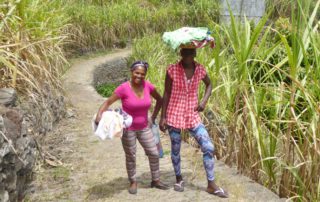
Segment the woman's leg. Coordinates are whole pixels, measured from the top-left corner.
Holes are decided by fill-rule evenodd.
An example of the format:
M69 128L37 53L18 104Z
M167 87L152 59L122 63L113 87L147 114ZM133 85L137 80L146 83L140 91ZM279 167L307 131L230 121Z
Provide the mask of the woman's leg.
M126 166L128 177L131 183L135 182L136 180L136 141L137 135L135 131L125 131L123 135L121 141L122 139L122 143L126 158Z
M215 182L214 171L214 159L213 155L214 151L214 147L208 133L203 124L200 124L200 125L194 128L190 129L189 130L191 134L196 140L200 146L203 153L203 162L207 177L208 182L207 191L208 193L216 195L223 198L227 198L228 197L228 193L224 190L223 189L218 187Z
M208 134L208 133L203 124L200 124L200 125L194 128L190 129L189 130L191 134L196 140L200 146L203 154L203 162L207 177L208 181L210 182L214 180L214 159L213 157L214 147Z
M177 182L182 180L181 173L181 165L180 167L181 161L180 153L181 145L181 131L182 130L171 127L168 128L168 129L171 141L171 158L175 173L175 174L177 178Z
M138 140L144 149L145 152L148 157L149 161L149 164L151 172L152 177L152 181L159 181L160 177L159 166L159 155L155 142L153 135L150 128L146 128L145 130L139 131L137 136Z

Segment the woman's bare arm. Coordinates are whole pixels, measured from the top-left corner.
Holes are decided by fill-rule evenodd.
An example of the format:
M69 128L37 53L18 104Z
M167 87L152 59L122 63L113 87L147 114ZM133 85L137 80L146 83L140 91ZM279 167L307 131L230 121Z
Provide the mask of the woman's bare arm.
M170 99L172 87L172 82L173 82L168 73L166 73L165 82L165 88L164 90L163 101L161 115L160 123L159 124L161 132L166 130L166 113L168 104Z
M99 122L101 119L103 112L104 112L116 101L120 99L114 92L100 107L97 114L95 121L96 123L100 123Z

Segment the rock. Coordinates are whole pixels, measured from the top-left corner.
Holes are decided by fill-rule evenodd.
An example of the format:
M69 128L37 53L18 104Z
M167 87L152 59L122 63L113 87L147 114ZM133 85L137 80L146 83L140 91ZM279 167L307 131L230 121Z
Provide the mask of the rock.
M9 202L9 195L7 191L3 190L0 189L0 201L3 202Z
M14 142L20 137L21 132L22 114L21 114L16 110L10 109L9 108L3 116L2 114L5 127L4 133L6 133L6 136L11 140Z
M16 145L16 149L19 154L20 154L20 158L24 161L25 164L23 165L21 161L19 163L21 164L19 169L20 174L22 173L26 173L31 172L34 164L36 160L37 151L36 149L36 145L34 139L29 136L25 136L27 137L22 137L17 140Z
M2 116L0 114L0 131L3 131L4 127L4 121Z
M16 125L20 126L22 121L23 114L17 110L15 109L8 109L5 114L6 118L10 120Z
M6 155L10 153L10 148L8 144L6 144L0 148L0 160L1 158L0 163L4 160L6 160L7 162L8 158L9 157L5 158Z
M110 61L107 63L102 64L98 66L94 69L93 78L93 86L96 87L100 85L105 83L118 85L127 80L128 80L128 77L130 70L127 64L127 59L125 57L115 61Z
M65 116L65 102L64 97L51 90L49 87L43 89L43 94L39 95L32 95L26 100L21 99L22 101L19 106L15 106L16 96L14 89L0 89L0 202L7 201L13 201L22 200L28 191L29 184L32 180L33 169L37 158L38 152L33 134L44 134L53 129L55 123Z
M16 91L12 88L1 88L0 91L0 104L4 104L3 105L8 107L9 106L15 106L16 103L15 103L17 99Z
M15 201L22 199L24 196L32 179L32 172L37 158L38 152L33 134L45 134L53 129L54 125L65 116L65 100L60 91L44 83L39 90L41 94L35 94L20 98L19 106L16 106L17 94L14 88L1 88L0 91L0 202Z
M0 189L0 201L17 201L18 196L25 191L26 187L29 182L26 180L32 173L32 169L35 163L36 155L36 150L34 141L31 136L28 136L28 133L25 128L27 127L26 122L23 114L21 110L10 108L3 108L3 106L0 110L0 177L0 183L3 188L1 193L1 186ZM22 136L22 128L24 128L23 131L24 136Z
M14 145L14 143L20 135L18 128L15 124L8 119L7 120L4 116L3 120L4 118L5 129L6 130L2 131L5 136L10 140L11 143L12 141Z
M74 111L75 110L69 109L67 109L66 116L66 118L75 118L76 116L76 115Z

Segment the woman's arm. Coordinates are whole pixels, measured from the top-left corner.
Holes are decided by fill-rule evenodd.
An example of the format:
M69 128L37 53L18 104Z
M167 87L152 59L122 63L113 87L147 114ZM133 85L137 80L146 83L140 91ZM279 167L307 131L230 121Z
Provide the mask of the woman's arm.
M114 92L100 107L97 114L95 121L97 123L99 123L100 119L101 120L103 112L105 112L113 103L119 99L120 99Z
M155 120L162 106L162 98L159 93L158 93L156 89L154 89L151 94L154 99L156 100L156 104L152 115L151 118L152 123L155 123Z
M172 87L172 82L173 82L168 73L167 71L165 81L165 86L163 100L161 115L160 124L159 122L160 129L161 131L165 131L167 126L166 125L166 113L168 104L170 99Z
M204 110L207 102L211 94L212 90L212 86L210 78L209 78L207 74L202 80L204 83L206 87L205 92L205 94L202 100L199 104L195 109L195 111L196 111L200 112Z

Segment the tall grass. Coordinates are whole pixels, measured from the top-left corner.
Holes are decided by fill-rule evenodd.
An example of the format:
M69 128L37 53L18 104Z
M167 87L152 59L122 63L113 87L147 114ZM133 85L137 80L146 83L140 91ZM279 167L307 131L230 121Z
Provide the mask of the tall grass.
M174 29L182 26L207 25L213 17L218 18L218 1L210 2L206 0L190 1L182 0L178 1L138 0L116 1L81 1L69 0L67 2L73 5L68 7L68 13L71 18L71 25L68 32L73 34L71 36L72 43L69 44L69 48L84 51L103 49L111 47L121 47L128 43L130 44L134 38L138 38L151 33L158 33L170 29Z
M65 56L74 53L125 46L136 38L150 33L159 32L169 29L174 29L181 26L191 26L209 23L212 18L218 16L218 1L209 4L207 0L192 1L182 0L178 1L138 0L118 1L102 0L79 1L75 0L57 1L23 0L4 0L0 7L2 15L0 22L1 57L0 61L1 69L1 82L0 87L11 86L16 88L19 92L28 94L25 91L39 91L45 83L56 87L60 86L59 78L63 67L66 63Z
M62 34L65 27L67 18L64 14L63 7L60 7L58 3L53 1L33 0L22 0L18 1L8 1L0 7L1 11L4 15L0 22L0 72L1 80L0 87L14 87L22 94L27 94L36 93L41 94L41 90L45 85L59 88L60 84L59 80L61 69L65 66L66 62L62 48L63 41L67 36Z
M267 0L265 1L266 5L266 8L271 11L271 15L269 16L273 19L282 18L290 18L292 11L297 9L297 5L292 6L292 3L295 3L291 0ZM316 0L312 1L309 1L310 6L308 12L312 11L315 6L316 6L317 2ZM316 19L319 20L320 18L320 13L319 11L316 15Z
M246 20L242 23L237 22L233 17L230 26L213 25L211 28L218 45L212 52L206 49L198 51L197 60L206 65L208 73L214 84L213 94L207 106L207 115L214 114L214 118L207 117L210 131L217 131L212 133L215 143L216 151L230 164L236 164L241 172L251 177L276 192L282 197L287 197L297 201L319 201L320 179L320 150L319 146L320 140L319 108L320 89L319 78L320 74L319 53L319 24L316 20L320 2L318 0L310 10L311 1L291 1L290 8L292 12L290 20L291 34L283 35L287 32L278 32L274 26L266 26L267 16L261 20L259 24L254 26ZM178 59L177 54L162 48L161 42L158 35L154 40L149 39L136 41L136 49L134 57L154 61L156 69L150 69L149 79L162 88L166 66ZM224 125L223 129L229 129L224 134L225 141L221 141L221 131L216 130L219 126ZM143 50L149 50L149 43L159 51L149 54ZM219 121L218 125L212 121Z
M272 16L273 18L284 17L290 17L291 8L290 4L290 0L267 0L266 2L266 6L268 9L272 9Z

